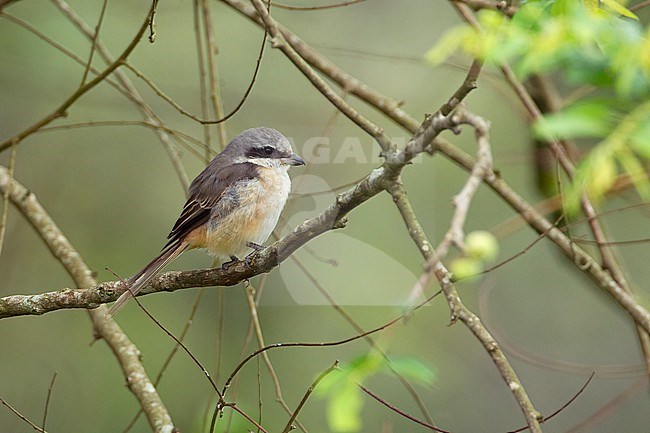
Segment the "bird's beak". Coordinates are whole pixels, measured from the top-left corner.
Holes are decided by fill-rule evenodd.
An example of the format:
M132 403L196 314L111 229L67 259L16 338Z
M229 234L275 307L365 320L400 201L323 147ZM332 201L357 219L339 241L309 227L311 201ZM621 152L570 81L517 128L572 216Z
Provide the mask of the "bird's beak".
M294 166L305 165L305 163L304 159L299 156L295 154L292 154L292 156L288 158L283 158L283 162L289 165L290 165Z

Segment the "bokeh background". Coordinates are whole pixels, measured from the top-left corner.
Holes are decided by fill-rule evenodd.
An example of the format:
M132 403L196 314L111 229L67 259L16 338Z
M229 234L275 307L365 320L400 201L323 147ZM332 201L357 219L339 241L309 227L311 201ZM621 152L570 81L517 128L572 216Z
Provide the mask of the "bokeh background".
M595 370L595 379L572 405L544 426L545 431L648 432L648 396L635 332L630 319L544 240L479 281L459 284L460 294L502 344L537 408L548 415L569 400ZM36 195L102 282L114 279L106 267L125 277L135 272L158 252L184 201L184 192L164 149L152 131L140 126L116 125L46 131L31 136L17 147L15 177ZM0 395L37 424L42 418L48 386L54 372L58 372L48 415L48 432L121 432L138 409L112 354L102 341L92 343L92 331L86 311L71 310L4 320L0 323ZM419 120L444 103L464 78L466 58L433 68L421 59L443 33L461 22L447 2L370 0L352 6L311 13L274 9L274 17L358 79L404 103L403 108ZM462 324L449 325L449 309L441 297L376 338L389 356L418 358L435 372L434 385L415 385L439 427L456 432L508 431L525 425L518 407L484 350ZM367 330L401 314L423 263L388 195L383 193L351 212L347 228L323 235L295 254L344 308ZM0 16L0 138L8 138L49 113L77 88L84 69L26 30ZM260 125L272 126L291 138L299 154L323 133L335 110L279 51L268 46L252 93L240 111L226 123L229 138L247 128ZM266 279L259 312L266 343L335 341L357 334L290 259ZM141 42L129 60L179 104L197 115L202 110L191 1L168 1L158 5L156 43ZM356 181L378 165L378 146L344 116L338 117L318 164L292 170L295 192L284 218L291 226L325 209L341 186ZM507 181L533 203L542 199L535 190L529 133L519 104L497 73L487 68L467 102L470 109L490 120L495 164ZM221 383L239 361L249 326L250 314L241 285L227 289L207 288L185 342ZM11 207L0 265L0 295L36 293L71 287L70 279L28 224ZM237 104L251 79L263 33L258 27L220 2L212 3L224 108L228 111ZM441 156L422 158L404 171L404 182L421 222L434 242L439 242L452 214L451 200L468 175ZM338 359L345 363L369 352L368 343L361 340L339 347L282 349L269 352L288 404L293 409L316 376ZM167 369L159 391L182 432L201 432L211 395L208 382L188 357L180 352ZM473 204L467 230L492 230L500 236L500 261L519 253L536 238L494 194L482 187ZM4 11L25 21L85 59L91 45L51 3L20 0ZM79 100L55 126L91 121L141 120L140 112L122 95L104 83ZM174 344L133 304L116 319L140 349L147 369L153 377ZM249 413L258 413L258 368L260 370L264 426L279 432L289 418L275 401L272 383L263 364L251 362L242 373L237 403ZM116 56L127 45L147 12L148 2L109 2L100 37ZM631 192L607 203L602 210L614 210L604 218L615 240L647 237L648 209L618 210L638 200ZM197 293L196 289L145 297L143 302L171 332L180 333ZM365 397L362 431L426 431ZM130 73L142 95L169 126L203 140L202 126L178 113ZM413 399L392 375L370 377L368 387L410 414L422 418ZM642 299L647 299L647 243L621 247L619 252ZM312 432L327 432L327 399L312 396L299 417ZM409 136L390 121L352 97L352 104L400 143ZM31 432L31 427L0 406L0 432ZM101 1L71 1L71 6L93 27L98 19ZM191 179L205 166L201 154L179 146L183 163ZM208 267L212 259L193 251L172 264L175 270ZM474 133L466 129L459 137L448 137L471 153ZM584 429L570 430L609 403L612 407ZM231 431L244 432L251 427L235 415ZM149 431L143 418L132 431ZM2 153L0 163L9 164L9 152ZM579 237L584 228L574 227L572 234ZM315 257L336 260L336 266ZM254 339L244 353L257 347Z

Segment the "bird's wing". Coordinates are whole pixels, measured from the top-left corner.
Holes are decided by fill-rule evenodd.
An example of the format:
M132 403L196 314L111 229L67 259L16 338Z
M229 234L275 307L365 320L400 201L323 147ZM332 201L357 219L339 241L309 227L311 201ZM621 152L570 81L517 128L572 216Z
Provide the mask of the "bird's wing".
M236 195L237 187L243 182L247 182L257 177L257 165L250 163L238 163L228 165L216 171L206 169L190 184L189 197L180 215L168 236L168 241L164 249L181 240L191 232L209 221L213 209L217 208L220 219L229 214L238 203L238 199Z

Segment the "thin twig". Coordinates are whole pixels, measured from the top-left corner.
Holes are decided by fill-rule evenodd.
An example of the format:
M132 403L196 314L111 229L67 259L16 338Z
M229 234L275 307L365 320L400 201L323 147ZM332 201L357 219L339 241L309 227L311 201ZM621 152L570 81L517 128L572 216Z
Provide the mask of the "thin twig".
M375 90L367 84L349 74L313 48L284 26L277 24L287 44L288 44L313 68L326 76L347 93L358 97L372 107L385 114L392 120L414 133L420 123L411 117L401 108L402 102L388 97ZM265 27L255 8L248 1L240 0L222 0L222 1L260 26Z
M0 218L0 255L2 254L8 219L9 201L9 197L12 189L15 165L16 157L16 146L12 144L10 158L8 170L8 175L9 179L8 184L3 194L3 206L2 215Z
M313 11L329 9L344 7L363 2L364 0L349 0L344 2L335 4L316 6L295 6L283 4L275 2L271 2L271 5L275 8L296 11Z
M242 107L251 93L259 72L263 56L265 49L268 32L265 31L253 74L248 86L244 94L236 106L227 114L223 114L223 108L221 108L215 119L210 119L205 117L200 117L188 111L173 99L169 96L141 71L133 65L126 61L124 65L146 84L161 98L169 104L181 114L203 125L221 124L235 115ZM225 141L227 144L227 137L224 132L219 132ZM221 100L217 94L216 99ZM210 96L212 100L216 97ZM217 105L221 107L221 102ZM211 95L214 93L212 89Z
M179 337L180 342L184 340L192 323L205 290L200 288L196 296L187 319ZM176 343L163 363L153 383L156 388L162 379L164 373L178 351L179 345ZM131 421L124 429L122 433L128 433L133 427L143 412L141 408L140 408Z
M641 1L640 3L630 6L629 9L630 11L634 12L643 8L650 6L650 0L644 0L646 1Z
M142 304L136 297L133 298L140 308L162 331L173 340L175 341L176 345L181 347L198 367L206 377L209 382L214 390L219 396L222 401L224 396L220 393L216 384L207 370L191 351L187 347L181 340L174 335L151 314Z
M265 345L264 339L255 301L255 289L250 282L245 281L244 286L246 290L246 297L248 306L251 316L251 323L260 348L264 347ZM261 355L273 383L275 392L276 400L290 416L292 412L283 397L280 382L276 372L269 358L268 353L264 352ZM302 431L306 433L307 431L300 421L296 420L299 427Z
M126 73L119 69L114 70L115 76L124 89L128 97L137 107L146 121L155 125L163 125L162 120L156 115L151 107L146 103L133 84ZM180 155L166 133L163 129L155 129L154 131L165 149L182 186L184 191L187 191L190 181L180 160ZM91 40L94 38L94 30L63 0L52 0L59 9L85 36ZM100 39L96 40L96 48L99 55L108 63L112 63L116 61L106 46L102 43ZM123 58L120 63L125 63L127 58ZM146 24L151 26L151 21Z
M343 345L361 339L390 327L404 319L407 315L401 314L389 321L377 327L359 334L341 340L326 342L302 342L280 343L271 344L258 349L254 351L245 358L235 367L226 381L223 388L222 393L225 396L230 385L239 372L250 360L255 358L261 354L272 349L294 347L329 347ZM414 312L425 305L439 294L436 293L422 302L413 309Z
M262 0L252 0L255 8L263 21L267 30L273 39L274 47L279 48L289 59L310 81L324 96L352 121L376 140L384 153L392 147L389 137L384 133L383 129L368 120L343 100L308 64L293 48L285 39L278 25L268 12L263 4Z
M94 36L93 34L91 48L89 56L80 84L82 87L86 81L89 72L92 65L92 62L94 55L96 49L97 41L99 34L105 15L108 0L103 0L102 6L99 19L94 31Z
M201 33L201 25L199 0L193 0L193 25L196 48L200 90L201 108L202 118L209 118L208 94L206 83L205 63L202 38ZM205 144L205 160L206 166L212 157L212 146L211 142L212 138L211 130L209 125L204 124L203 129Z
M468 216L470 204L475 194L482 182L484 176L492 170L492 159L491 146L489 142L488 133L490 125L486 120L465 110L461 110L458 114L458 124L465 123L470 125L474 128L477 144L477 161L470 173L468 178L460 192L454 197L453 202L455 209L451 219L449 229L443 240L436 250L440 258L445 257L449 247L452 243L463 248L464 228L465 222ZM431 267L431 262L426 264Z
M45 426L46 428L46 422L49 408L51 396L52 392L58 372L55 372L51 380L50 384L48 388L46 399L44 411L43 418L41 426L41 431L46 431Z
M262 424L263 414L262 388L261 365L260 357L257 360L257 382L258 388L257 386L258 396L258 423ZM257 432L259 433L259 428Z
M238 357L239 361L243 360L246 355L249 346L252 341L254 334L254 325L251 317L245 339ZM268 274L264 274L260 279L255 295L255 303L256 307L259 306L260 300L268 279ZM237 376L230 388L233 401L236 401L238 393L241 376ZM232 414L231 412L224 430L224 431L229 432L232 419Z
M584 391L591 382L595 375L595 370L590 375L587 380L581 388L565 403L559 408L551 414L543 418L542 422L545 422L553 418L559 414L563 411L577 399ZM507 433L518 433L526 430L529 427L522 427L520 428Z
M360 384L356 385L367 394L380 403L389 409L397 413L401 416L410 420L432 431L435 431L441 433L450 433L449 431L441 429L437 427L424 422L412 416L388 402L369 390L364 386Z
M205 147L202 142L190 135L181 131L177 130L158 122L152 122L144 120L114 120L112 121L90 121L45 127L34 133L37 134L48 132L81 128L92 127L115 126L142 126L150 129L162 131L167 134L182 139L186 149L199 159L202 155L189 144L193 144L200 148Z
M445 116L451 113L467 96L470 92L476 89L478 85L477 82L482 69L483 63L475 58L471 65L464 81L452 96L447 103L446 103L440 108L440 112Z
M201 2L203 20L206 43L206 58L207 56L210 95L213 111L218 121L209 123L216 123L219 137L220 146L223 150L228 141L227 136L226 127L223 123L224 114L221 96L220 82L216 58L218 51L213 26L209 0L200 0Z
M268 433L267 430L262 427L258 422L253 419L247 414L240 409L233 403L227 403L229 404L224 404L224 407L228 407L232 409L241 415L254 425L256 428L264 433ZM213 431L212 427L211 429L211 433Z
M151 428L157 433L171 431L174 427L173 423L165 406L151 382L141 362L138 349L123 332L114 320L106 317L107 310L105 306L101 306L88 312L92 321L96 338L103 338L117 358L129 388L138 400L146 415ZM34 193L28 190L14 179L10 194L10 200L37 232L53 254L66 270L75 283L80 287L85 288L97 285L92 273L79 254L38 201ZM8 171L0 166L0 190L5 191L9 182Z
M0 16L22 27L46 43L73 60L85 68L87 64L86 61L36 28L19 18L4 12L0 11ZM105 82L122 94L130 100L137 103L134 99L133 95L130 93L115 81L110 78L106 78ZM90 70L94 75L98 75L101 71L90 65ZM121 72L119 69L115 71L117 76ZM88 26L88 31L93 32ZM37 131L38 132L47 128L47 127Z
M114 71L121 66L138 44L141 38L148 26L149 19L155 7L157 0L153 0L146 18L129 44L118 58L93 79L81 86L52 112L43 118L12 137L0 143L0 153L15 144L19 144L24 139L36 131L55 120L64 116L69 108L82 96L90 90L99 84Z
M315 380L305 393L303 397L293 413L292 413L290 418L282 432L283 433L287 433L294 429L293 423L296 419L299 413L302 409L307 400L320 382L324 378L335 369L337 369L339 365L339 361L337 359L334 364L320 374Z
M424 416L430 424L434 424L433 419L423 400L413 385L409 381L393 367L390 357L387 354L376 342L370 335L366 335L364 339L366 340L370 347L383 357L392 374L397 378L414 400ZM309 280L325 298L335 310L338 313L358 332L363 335L366 331L361 326L344 308L339 305L329 292L314 276L296 256L292 256L292 260ZM439 292L432 296L429 300L441 293Z
M1 403L5 406L18 417L29 425L35 430L42 433L46 433L43 429L34 423L16 409L5 400L1 397L0 398L0 403Z
M605 419L620 409L623 404L628 403L630 399L638 393L647 391L647 376L640 377L629 386L610 400L604 405L594 408L592 414L574 425L570 428L565 430L565 433L581 433L595 430L595 427Z
M634 295L615 253L607 244L607 237L604 229L596 217L596 211L588 196L583 192L580 199L581 207L589 222L589 226L595 238L598 242L598 247L604 269L609 271L617 285L634 297ZM529 117L533 121L543 121L543 115L542 111L524 85L516 76L511 67L506 63L498 65L504 77L519 98ZM562 168L570 179L574 176L575 166L566 149L571 149L575 147L572 143L562 140L551 139L548 143L553 151L556 158ZM643 354L646 362L648 375L650 375L650 333L637 322L635 326ZM479 32L484 31L466 4L453 2L452 4L466 21ZM551 95L546 95L546 102L553 112L557 105ZM541 79L537 81L546 82Z
M477 338L488 354L517 402L532 433L541 433L539 422L542 416L534 407L512 366L494 338L476 315L464 305L452 281L451 274L439 260L435 260L430 270L424 272L420 278L420 285L431 273L436 277L449 304L451 323L460 320ZM428 262L437 256L430 243L410 203L403 187L399 182L394 182L390 190L391 194L411 237L425 260Z

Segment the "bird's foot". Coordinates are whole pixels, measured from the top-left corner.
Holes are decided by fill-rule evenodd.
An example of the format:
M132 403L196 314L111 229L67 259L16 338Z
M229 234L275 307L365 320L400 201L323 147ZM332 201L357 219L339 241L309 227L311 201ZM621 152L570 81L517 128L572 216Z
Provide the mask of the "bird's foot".
M239 258L233 255L231 255L229 261L222 263L221 268L223 271L227 272L230 267L235 264L241 261Z
M247 246L255 251L259 251L264 249L265 247L262 245L258 244L254 242L247 242Z
M252 252L245 257L244 262L245 266L250 270L254 270L253 268L253 264L252 260L254 255L256 251L260 251L258 250Z

